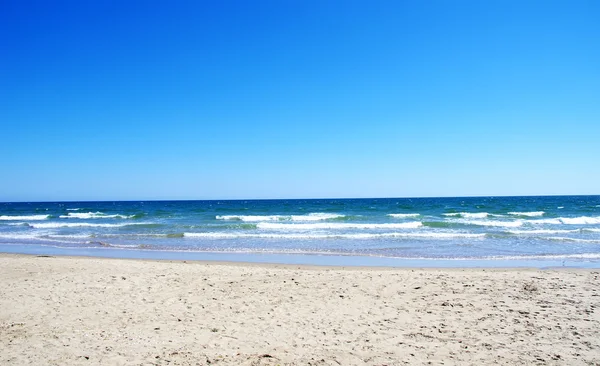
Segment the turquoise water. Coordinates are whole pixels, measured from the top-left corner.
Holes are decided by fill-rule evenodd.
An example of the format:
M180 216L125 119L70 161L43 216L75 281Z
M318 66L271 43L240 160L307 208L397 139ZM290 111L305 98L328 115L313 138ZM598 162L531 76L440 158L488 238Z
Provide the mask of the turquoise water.
M557 263L595 263L600 261L600 196L549 196L543 197L412 198L281 200L104 202L0 203L0 251L28 253L64 253L73 254L108 253L112 256L130 257L135 253L148 253L157 258L170 258L177 252L177 259L196 258L203 253L230 255L242 253L248 257L262 255L278 258L289 254L303 255L304 262L319 262L323 255L339 258L352 257L351 263L369 262L374 258L415 260L450 261L460 267L460 261L514 261L551 260Z

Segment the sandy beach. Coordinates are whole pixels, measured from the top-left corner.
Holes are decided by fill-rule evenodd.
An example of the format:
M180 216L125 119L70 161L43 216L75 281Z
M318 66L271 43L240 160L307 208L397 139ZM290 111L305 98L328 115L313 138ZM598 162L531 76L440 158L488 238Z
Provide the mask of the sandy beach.
M289 365L512 364L519 365L534 364L587 365L600 364L600 298L599 271L570 269L545 270L511 269L416 269L348 268L129 260L64 257L42 257L0 254L0 364L5 365L114 365L203 365L207 364L264 365Z

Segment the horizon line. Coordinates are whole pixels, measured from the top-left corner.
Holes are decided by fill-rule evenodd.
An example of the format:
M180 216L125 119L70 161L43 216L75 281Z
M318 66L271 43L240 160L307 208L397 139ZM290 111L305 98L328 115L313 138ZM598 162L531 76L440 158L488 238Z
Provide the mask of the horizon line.
M306 198L224 198L220 199L216 198L204 199L148 199L104 200L52 200L30 201L21 200L13 201L1 201L2 204L11 203L70 203L103 202L183 202L206 201L258 201L295 200L365 200L388 199L424 199L447 198L516 198L539 197L573 197L600 196L600 194L533 194L531 195L477 195L455 196L415 196L393 197L338 197Z

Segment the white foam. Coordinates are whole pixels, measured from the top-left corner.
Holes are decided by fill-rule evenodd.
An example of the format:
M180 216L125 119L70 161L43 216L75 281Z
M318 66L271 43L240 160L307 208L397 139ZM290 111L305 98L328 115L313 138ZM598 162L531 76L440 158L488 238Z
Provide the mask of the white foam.
M561 241L573 242L582 243L588 243L593 244L600 243L600 240L586 239L573 238L565 237L549 237L548 239L552 240Z
M283 230L304 230L327 229L400 229L417 228L422 226L422 222L414 221L416 222L398 223L368 224L354 223L322 223L300 224L270 223L258 223L256 227L260 229Z
M565 224L574 225L595 224L600 224L600 217L589 217L581 216L583 217L569 218L560 218L561 221Z
M60 238L53 238L46 236L35 235L29 234L20 234L14 233L12 234L0 234L0 239L17 240L37 241L52 242L58 242L62 243L66 242L64 240L60 240Z
M455 222L472 225L482 226L503 227L519 227L523 225L523 222L520 220L510 221L476 220L456 220Z
M520 216L535 217L542 216L546 213L543 211L535 211L533 212L508 212L508 214L513 215Z
M556 254L546 255L542 254L538 255L506 256L489 256L478 258L461 257L459 258L441 258L441 260L456 260L460 261L465 260L493 260L491 261L500 260L523 260L534 259L532 260L540 259L544 260L551 259L600 259L600 253L583 253L579 254ZM430 259L425 257L424 257L420 259Z
M76 235L78 234L65 235L53 234L51 235L46 235L45 237L51 238L62 239L89 239L91 235L87 234L82 234Z
M129 249L138 248L141 246L138 244L115 244L107 243L100 241L89 241L85 244L98 245L102 247L109 247L114 248Z
M305 239L366 239L389 238L409 238L420 239L424 238L431 239L475 238L484 238L486 234L452 233L399 233L395 232L389 233L380 233L336 234L316 234L312 233L306 234L286 234L264 233L217 233L213 232L211 233L184 233L184 237L199 238L222 239L252 238L275 239L294 239L298 240Z
M29 224L30 227L43 229L50 228L56 228L77 227L95 227L110 228L127 226L133 224L104 224L82 223L74 223L54 222L49 223L37 223ZM142 223L137 223L140 224Z
M485 218L492 215L486 212L476 213L461 212L459 213L445 213L442 215L447 216L454 217L473 218Z
M557 234L574 233L581 232L578 230L547 230L541 229L539 230L518 230L506 231L509 233L519 235L526 234Z
M105 214L101 212L88 212L86 213L69 213L66 215L61 215L60 218L64 218L87 219L94 219L117 218L121 218L125 219L127 218L131 218L135 215L126 216L128 215L115 214L109 215L110 214Z
M216 216L217 221L218 220L234 220L250 222L261 221L277 221L282 216L276 215L265 216L247 215L220 215Z
M51 215L35 215L15 216L10 216L2 215L4 216L0 216L0 220L12 221L21 220L35 220L35 221L48 219Z
M551 219L546 219L528 221L531 223L536 224L552 224L559 225L557 224L577 225L600 224L600 217L592 217L582 216L580 217L576 217L572 218L562 217Z
M388 214L387 216L393 217L396 218L404 218L417 217L421 215L418 213L408 213L406 214Z
M344 217L345 215L338 214L322 213L311 213L307 215L291 215L291 221L319 221Z
M67 211L76 211L80 210L80 208L68 208Z
M538 220L534 220L528 221L528 223L533 224L547 224L558 225L562 224L562 221L559 219L542 219Z
M306 215L222 215L216 216L216 220L235 220L249 222L279 221L319 221L338 218L344 217L345 216L340 214L322 213L311 213Z
M30 234L10 233L2 233L1 235L0 233L0 238L4 239L25 240L39 239L39 236Z

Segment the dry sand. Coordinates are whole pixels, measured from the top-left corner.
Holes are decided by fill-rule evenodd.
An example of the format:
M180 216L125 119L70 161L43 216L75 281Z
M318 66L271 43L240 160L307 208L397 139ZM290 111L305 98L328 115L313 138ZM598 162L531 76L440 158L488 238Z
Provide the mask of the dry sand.
M58 257L41 257L0 254L0 365L117 365L204 365L208 364L275 365L298 364L304 365L497 364L548 364L575 365L600 364L600 301L599 270L538 270L322 268L290 266Z

